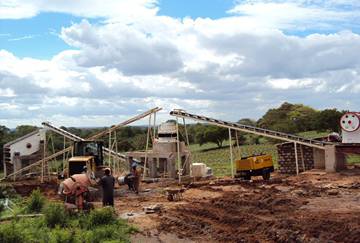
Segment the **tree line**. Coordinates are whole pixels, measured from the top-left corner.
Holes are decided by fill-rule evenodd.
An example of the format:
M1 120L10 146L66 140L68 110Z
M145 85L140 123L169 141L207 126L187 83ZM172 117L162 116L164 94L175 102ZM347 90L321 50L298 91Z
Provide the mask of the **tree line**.
M238 120L239 124L254 126L293 134L307 131L336 132L340 132L339 122L340 118L347 111L341 111L334 109L316 110L308 106L300 104L293 104L285 102L278 108L269 109L260 119L256 120L245 118ZM189 142L201 145L208 143L214 143L219 147L223 147L224 141L228 139L228 129L212 125L200 123L188 124L186 128L188 133ZM118 151L125 151L144 150L146 145L147 127L133 126L128 126L119 129L116 134L116 139L118 142ZM35 130L38 127L26 125L21 125L12 130L4 126L0 126L0 147L2 148L4 144ZM74 134L83 138L89 137L106 129L105 127L101 128L89 128L61 127ZM258 136L242 133L238 133L238 142L241 144L255 144L263 142L272 142L269 140L263 140ZM53 140L50 146L53 146L57 152L63 148L63 137L53 133ZM179 125L180 140L185 141L185 129L183 125ZM102 139L105 146L108 146L109 140L107 137ZM0 153L0 161L3 157L1 148Z

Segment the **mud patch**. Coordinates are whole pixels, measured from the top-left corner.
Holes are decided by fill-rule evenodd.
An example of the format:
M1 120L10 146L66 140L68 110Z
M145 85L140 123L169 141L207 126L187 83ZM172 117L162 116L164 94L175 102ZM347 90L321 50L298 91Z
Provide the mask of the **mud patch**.
M159 219L159 232L174 232L181 238L190 238L195 241L201 241L205 240L219 242L316 242L340 241L355 242L360 236L360 212L349 213L343 212L330 214L326 211L312 211L307 209L305 205L309 204L309 198L316 198L327 195L325 190L314 186L308 183L295 186L305 194L301 196L293 195L286 190L279 190L274 186L264 187L260 184L247 185L248 191L244 192L224 191L221 196L204 200L188 200L188 204L179 206L170 210ZM325 209L332 206L329 203L321 206Z

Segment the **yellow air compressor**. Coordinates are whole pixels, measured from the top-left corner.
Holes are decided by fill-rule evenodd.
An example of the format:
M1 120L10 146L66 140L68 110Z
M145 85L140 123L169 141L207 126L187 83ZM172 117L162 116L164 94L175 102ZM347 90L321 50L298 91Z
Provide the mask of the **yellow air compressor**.
M236 177L245 179L246 180L250 180L252 176L262 176L264 180L269 180L270 178L270 173L274 171L273 161L271 155L266 155L262 154L264 155L255 155L239 159L241 160L235 160L236 166Z

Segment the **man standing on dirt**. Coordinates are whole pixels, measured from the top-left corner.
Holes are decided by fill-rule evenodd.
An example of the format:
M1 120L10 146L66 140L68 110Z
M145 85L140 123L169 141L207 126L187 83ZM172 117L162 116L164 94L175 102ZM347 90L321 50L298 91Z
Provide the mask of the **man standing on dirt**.
M140 180L140 176L141 176L138 170L137 169L137 165L134 161L131 166L131 175L132 175L134 179L133 180L133 188L136 194L140 193L139 192Z
M102 187L103 191L103 206L114 206L114 192L115 178L110 174L110 170L111 169L107 168L105 170L105 175L101 178L100 183Z

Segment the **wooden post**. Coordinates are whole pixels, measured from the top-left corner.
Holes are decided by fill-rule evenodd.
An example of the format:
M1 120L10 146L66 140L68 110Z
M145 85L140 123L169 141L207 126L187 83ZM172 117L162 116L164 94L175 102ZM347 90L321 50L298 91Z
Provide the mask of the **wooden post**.
M303 145L300 145L301 159L302 160L303 172L305 172L305 165L303 151Z
M66 169L67 167L66 171L67 169L67 175L69 175L69 158L66 162ZM75 147L73 146L71 150L70 156L71 154L70 158L74 157L74 151Z
M16 156L13 162L13 173L14 173L13 177L13 181L16 181L16 173L15 173L17 169L16 166L16 165L18 162L18 156Z
M45 135L44 141L43 152L43 159L41 165L41 183L45 182L44 181L44 169L45 161L46 153L47 139L46 132Z
M108 165L111 170L111 152L110 154L111 148L111 130L109 133L108 150L109 148L108 155Z
M149 119L148 125L147 136L146 142L145 155L144 168L143 179L145 179L146 171L147 159L148 145L149 141L149 137L151 129L151 118L152 114L150 114Z
M233 179L234 177L234 172L233 159L232 144L231 134L231 130L232 129L228 128L229 134L229 138L230 152L231 168L231 173Z
M115 174L120 171L120 163L118 158L117 157L113 159L114 163L113 165L114 169L114 174ZM117 136L117 130L114 130L114 144L113 144L115 147L115 152L118 153L118 149Z
M297 150L297 144L298 143L294 142L295 157L296 167L296 173L298 176L299 172L298 157Z
M238 139L238 135L237 130L235 130L235 134L236 140L237 148L239 159L241 159L241 152Z
M49 143L51 139L52 152L53 154L55 153L54 140L52 135L50 136L49 137ZM50 171L51 169L49 165L49 160L47 163L48 180L49 181L51 180ZM56 168L56 172L58 173L58 171L56 163L57 161L55 157L52 164L55 164Z
M5 179L7 176L8 175L6 162L5 159L5 153L2 155L4 156L3 159L3 163L4 173L4 177L1 179Z
M179 184L181 183L181 179L182 169L181 165L180 150L179 132L178 119L178 117L176 117L176 123L177 139L177 152L178 168L178 180Z
M182 117L184 126L186 138L187 146L189 146L189 139L186 125L185 118L183 118Z
M186 140L188 151L188 157L187 155L185 163L187 164L189 163L188 169L189 175L192 175L192 170L191 166L192 168L191 154L189 140L187 129L186 125L185 118L181 118L183 119L184 128L185 130ZM186 167L188 165L185 165L185 169Z
M156 112L154 113L153 126L153 141L154 141L156 134Z
M63 155L62 167L61 167L63 171L65 166L66 155L64 152ZM66 146L66 138L67 137L63 136L63 150L65 150Z

